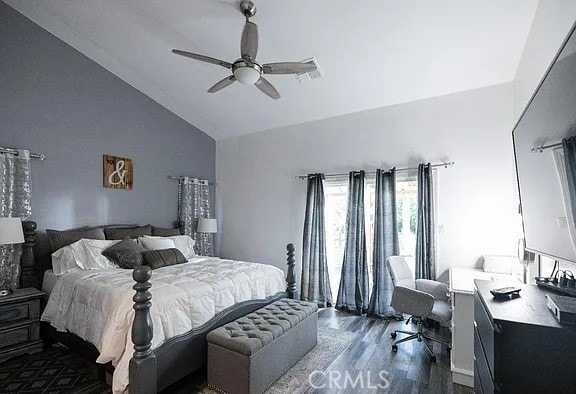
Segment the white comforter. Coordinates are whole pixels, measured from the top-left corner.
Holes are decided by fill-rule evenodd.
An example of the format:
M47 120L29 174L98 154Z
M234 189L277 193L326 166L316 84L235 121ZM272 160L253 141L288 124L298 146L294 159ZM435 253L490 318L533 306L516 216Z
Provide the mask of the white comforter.
M158 347L169 338L182 334L205 323L219 312L236 303L247 300L265 298L285 289L285 282L282 271L273 266L214 258L198 257L186 263L152 270L151 288L152 300L151 315L154 326L152 348ZM100 353L97 363L106 363L111 361L115 368L113 379L113 392L123 392L128 384L128 365L133 353L133 344L131 340L131 328L134 314L132 297L135 293L133 288L132 270L115 269L111 270L98 269L87 271L73 271L62 276L53 289L41 320L46 321L60 331L70 331L96 346Z

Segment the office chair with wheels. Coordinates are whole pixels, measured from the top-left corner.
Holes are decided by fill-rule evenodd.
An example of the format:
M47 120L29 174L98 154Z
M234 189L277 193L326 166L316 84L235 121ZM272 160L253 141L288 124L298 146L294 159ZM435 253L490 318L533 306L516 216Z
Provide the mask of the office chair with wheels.
M407 322L411 320L417 323L417 332L396 330L390 335L395 340L398 333L406 334L410 336L395 341L392 345L392 351L396 352L398 344L415 339L419 342L423 342L430 355L431 362L436 362L436 356L433 352L430 342L436 342L446 346L448 351L452 350L449 344L429 336L423 332L423 326L426 319L434 320L444 326L449 326L451 321L451 313L449 299L448 286L441 282L423 279L415 279L405 259L401 256L390 256L387 261L394 286L391 304L398 312L412 315Z

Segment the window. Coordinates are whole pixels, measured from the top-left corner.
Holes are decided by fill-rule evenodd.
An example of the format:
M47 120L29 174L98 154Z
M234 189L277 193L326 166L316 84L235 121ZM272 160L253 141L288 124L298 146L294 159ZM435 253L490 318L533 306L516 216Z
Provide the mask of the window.
M333 297L336 298L340 281L341 271L346 239L346 223L348 188L348 179L331 179L325 180L325 203L326 237L328 268ZM406 258L413 271L414 269L414 257L416 242L417 212L417 182L415 176L411 175L397 174L396 188L397 200L397 214L400 254ZM370 289L372 282L372 260L374 229L375 195L375 177L367 177L365 184L365 215L367 258L370 283Z

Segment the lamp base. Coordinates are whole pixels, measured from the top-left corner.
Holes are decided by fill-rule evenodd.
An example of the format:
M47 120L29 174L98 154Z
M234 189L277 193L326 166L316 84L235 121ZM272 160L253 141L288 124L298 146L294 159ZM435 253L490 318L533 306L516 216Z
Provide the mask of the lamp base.
M2 297L7 296L12 294L14 292L10 289L0 289L0 297Z

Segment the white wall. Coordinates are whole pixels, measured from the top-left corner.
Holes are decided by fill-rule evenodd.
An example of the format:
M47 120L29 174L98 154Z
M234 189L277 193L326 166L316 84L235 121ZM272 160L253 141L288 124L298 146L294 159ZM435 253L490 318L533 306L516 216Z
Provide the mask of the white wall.
M514 119L518 119L548 68L570 30L576 18L576 0L540 0L534 18L530 32L517 70L514 82Z
M474 266L481 254L515 254L517 241L517 204L511 135L512 123L512 83L346 115L328 119L217 141L217 209L222 231L219 238L221 256L273 264L285 268L285 244L292 241L301 251L306 181L294 179L296 175L314 172L335 173L349 170L412 166L423 161L453 160L457 164L453 168L439 170L439 224L444 227L439 237L439 274L451 266Z

